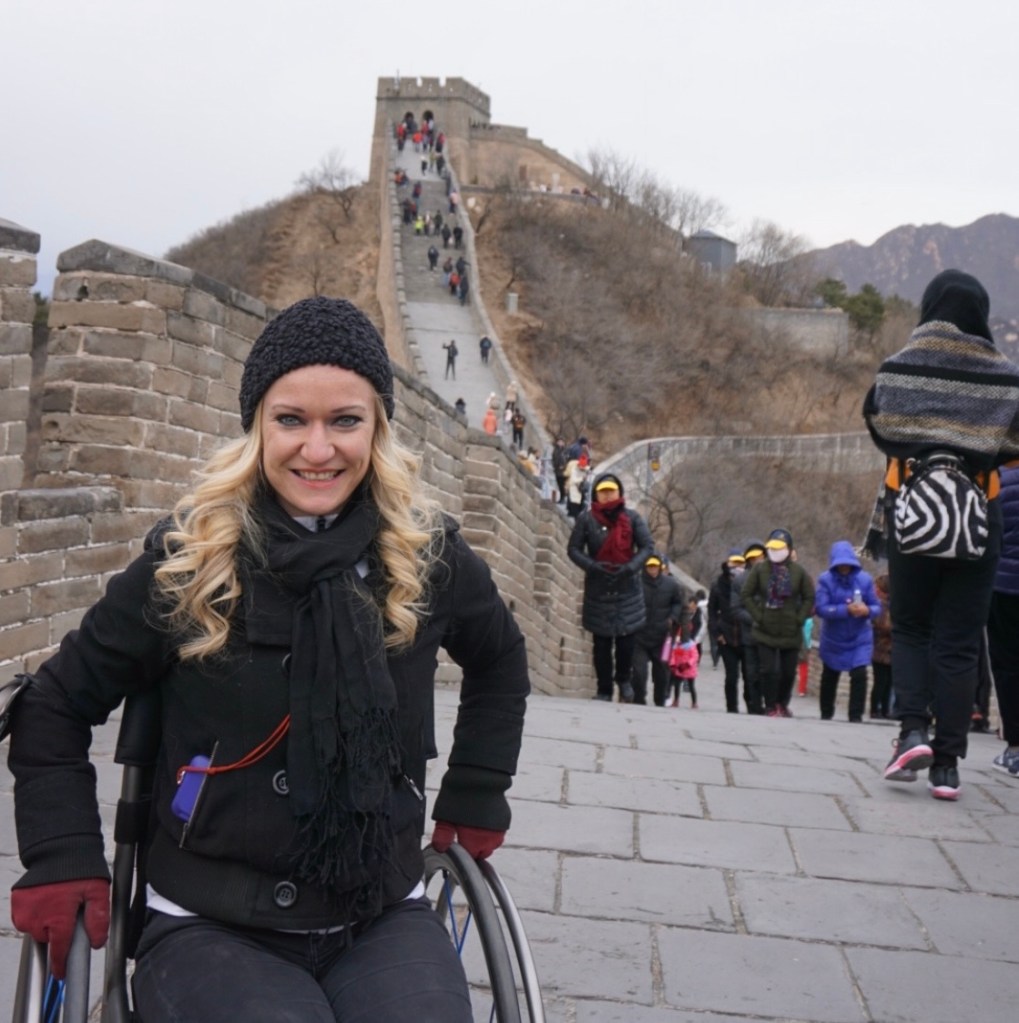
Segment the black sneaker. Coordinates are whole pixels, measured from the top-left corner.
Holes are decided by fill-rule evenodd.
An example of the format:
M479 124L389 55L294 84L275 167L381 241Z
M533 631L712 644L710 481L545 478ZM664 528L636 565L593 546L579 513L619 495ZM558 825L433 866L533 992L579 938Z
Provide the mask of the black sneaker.
M889 781L912 782L916 780L916 772L933 765L933 752L928 742L926 734L919 730L913 730L893 741L893 755L884 771L884 779Z
M935 764L930 768L928 786L933 798L945 800L956 800L960 793L960 780L957 767L940 764Z
M620 686L620 696L621 702L629 704L633 703L635 698L635 693L632 685L628 683L625 683Z

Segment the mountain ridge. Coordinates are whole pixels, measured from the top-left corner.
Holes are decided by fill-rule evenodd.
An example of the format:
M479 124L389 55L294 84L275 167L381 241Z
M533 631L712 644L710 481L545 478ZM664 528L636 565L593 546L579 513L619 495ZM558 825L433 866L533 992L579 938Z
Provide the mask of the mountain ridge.
M992 213L979 218L970 224L955 228L944 224L902 225L882 235L871 245L865 246L855 241L848 241L807 253L820 277L829 276L843 281L852 294L869 282L887 297L894 294L919 305L925 285L940 271L951 268L965 270L978 278L987 289L991 299L992 326L999 337L1016 334L1019 327L1019 219L1003 213Z

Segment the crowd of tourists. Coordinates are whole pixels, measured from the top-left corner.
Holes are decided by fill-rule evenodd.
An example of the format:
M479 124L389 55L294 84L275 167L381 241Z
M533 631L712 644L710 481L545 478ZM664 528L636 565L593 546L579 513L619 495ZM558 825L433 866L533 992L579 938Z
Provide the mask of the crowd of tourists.
M989 299L979 280L953 269L934 277L922 298L920 322L903 349L883 362L862 407L866 424L888 464L862 553L888 564L874 579L847 538L832 543L827 570L815 582L797 560L792 534L784 526L729 551L708 596L706 630L713 657L723 665L726 711L739 713L740 681L746 713L789 719L797 675L805 695L814 619L820 622L818 703L821 720L834 719L839 679L848 673L848 721L861 723L868 705L871 720L895 719L901 726L883 776L890 782L913 782L924 769L934 798L954 801L961 791L958 763L966 756L969 731L987 729L991 687L996 693L1005 747L993 766L1019 779L1019 369L996 348L988 323ZM680 610L685 602L660 583L664 564L640 515L625 505L622 484L614 474L597 475L591 485L591 507L584 509L587 466L580 470L582 447L567 449L559 439L553 457L557 483L575 520L568 556L584 570L583 626L593 634L597 699L645 703L647 669L651 665L655 704L664 705L663 663L675 671L683 658L673 652L690 640Z

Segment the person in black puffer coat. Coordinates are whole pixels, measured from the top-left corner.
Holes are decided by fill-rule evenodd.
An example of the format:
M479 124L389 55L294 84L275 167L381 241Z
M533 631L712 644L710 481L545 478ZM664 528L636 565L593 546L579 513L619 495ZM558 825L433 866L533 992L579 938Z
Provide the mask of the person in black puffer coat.
M708 628L710 637L717 645L725 671L724 689L727 713L738 713L738 688L742 662L742 637L737 612L742 606L739 593L745 574L745 559L741 551L733 548L721 566L721 572L712 585L708 601Z
M640 515L626 508L621 480L611 474L600 474L594 482L592 506L578 515L568 543L568 557L585 571L582 624L594 637L593 659L597 682L596 699L611 701L614 680L624 702L633 702L634 696L631 675L636 634L644 624L646 616L640 571L653 549L650 532Z
M689 620L689 613L686 608L687 594L673 577L665 573L662 558L653 554L645 563L642 580L646 614L646 623L637 634L633 663L634 703L646 705L647 681L647 668L650 663L653 688L653 698L655 706L664 706L670 683L669 666L661 660L662 647L667 636L675 635L683 622Z

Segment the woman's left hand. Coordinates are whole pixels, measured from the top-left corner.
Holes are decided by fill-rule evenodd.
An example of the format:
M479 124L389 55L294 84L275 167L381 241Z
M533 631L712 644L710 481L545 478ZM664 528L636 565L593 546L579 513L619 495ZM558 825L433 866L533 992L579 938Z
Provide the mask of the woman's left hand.
M432 847L441 853L447 851L455 840L476 860L486 859L503 844L506 832L455 824L444 821L436 821L431 840Z

